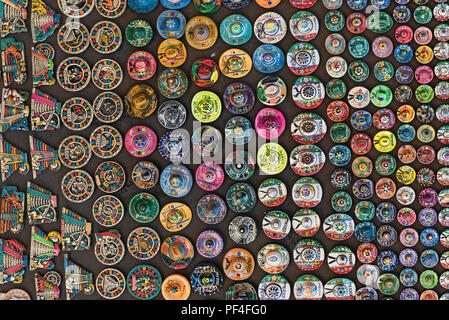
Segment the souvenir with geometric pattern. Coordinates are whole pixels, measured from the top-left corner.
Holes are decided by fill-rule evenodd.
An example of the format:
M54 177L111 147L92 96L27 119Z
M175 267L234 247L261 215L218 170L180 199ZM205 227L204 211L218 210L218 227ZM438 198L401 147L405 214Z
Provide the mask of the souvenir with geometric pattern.
M88 47L90 43L89 40L89 31L85 25L76 20L71 21L67 21L59 30L57 36L57 41L59 46L65 53L72 54L78 54L84 52Z
M60 249L61 236L58 232L54 231L50 232L48 235L41 230L37 226L32 226L31 231L31 238L30 261L29 266L31 271L39 268L48 269L50 270L54 268L53 258L59 255Z
M60 113L62 123L70 130L79 131L85 129L90 126L93 120L93 112L91 104L84 98L80 97L72 97L65 102L62 106Z
M92 211L95 220L101 225L106 227L110 227L114 226L119 223L122 219L125 213L125 209L123 204L117 197L110 195L104 195L96 200L93 206Z
M22 244L15 240L0 239L0 284L10 283L10 282L18 284L18 283L22 283L23 275L28 264L28 260L25 254L25 248Z
M30 145L31 163L31 167L34 180L44 171L48 168L52 171L55 172L59 170L61 166L61 162L58 158L57 150L51 147L40 140L39 140L31 136L29 138Z
M116 269L108 268L101 271L98 275L96 281L96 287L97 291L103 298L108 299L113 299L117 298L125 291L126 287L126 279L122 272Z
M24 224L25 201L25 197L24 193L18 191L17 187L13 186L4 186L2 189L1 199L0 214L0 235L9 231L15 234L17 234L23 230Z
M90 137L90 146L94 154L103 159L113 158L115 156L121 151L123 144L123 140L121 135L119 131L115 128L111 126L105 125L96 128L92 133Z
M93 26L90 33L90 42L92 47L98 52L104 54L112 53L118 50L121 44L122 40L122 34L118 25L112 22L108 21L100 21Z
M64 89L68 91L74 92L79 91L85 88L90 82L92 73L89 65L84 59L77 57L72 56L64 60L59 64L56 75L59 85Z
M3 82L4 86L7 87L12 84L21 85L25 83L27 79L27 74L26 70L25 57L24 46L22 42L18 42L13 38L5 38L0 41L1 51Z
M0 167L1 179L4 183L10 176L12 174L17 171L23 175L28 173L30 168L28 161L27 153L21 150L4 140L3 135L0 134Z
M95 288L93 281L93 273L89 272L77 264L68 259L68 254L64 254L65 285L66 289L66 296L67 300L70 300L79 293L82 292L87 295L90 295L94 292Z
M35 282L36 296L37 300L49 300L53 301L55 300L59 300L60 294L59 286L61 283L61 276L55 271L48 271L43 277L39 273L35 273L34 282Z
M87 250L90 248L90 244L91 224L84 218L66 208L62 208L61 225L62 248L64 251Z
M0 24L1 32L0 36L3 37L11 33L27 32L28 30L26 26L27 10L28 0L0 0Z
M95 236L96 242L94 247L94 251L95 255L99 262L105 265L114 265L121 261L124 256L126 251L125 246L118 231L116 230L110 230L106 232L96 233Z
M92 153L89 143L86 139L81 136L77 136L69 136L62 140L59 146L58 151L59 158L63 165L71 169L75 169L80 168L86 165L89 161L91 157Z
M52 223L56 222L57 218L57 197L49 191L29 181L27 183L27 208L28 220L30 225L34 225L48 223Z
M121 67L119 63L113 60L109 59L104 59L97 62L92 69L92 80L95 86L102 90L112 90L118 87L121 83L123 79L123 72Z
M53 60L55 53L54 48L50 45L46 43L42 43L34 47L33 47L31 51L32 55L32 74L33 86L50 86L55 83L54 72L54 67Z
M81 170L74 170L69 172L62 178L61 185L61 189L63 194L66 199L72 202L77 203L81 203L86 201L93 195L95 186L93 179L90 174L85 171Z
M61 109L61 103L52 97L37 89L33 88L31 100L31 124L32 130L36 131L40 131L55 130L60 128L60 119L59 117Z
M100 121L104 123L111 123L116 121L122 116L124 107L123 101L118 94L111 92L103 92L96 97L93 103L94 114L96 118Z
M97 168L95 172L95 181L97 185L100 190L106 193L113 193L119 191L124 185L126 181L126 176L124 168L118 163L114 161L107 161L100 164Z
M51 36L59 25L60 21L60 14L56 14L54 10L41 0L32 0L31 15L31 28L33 40L34 43L45 41L49 36Z
M8 130L20 130L29 131L28 121L28 117L30 112L29 106L26 105L26 100L28 100L29 96L28 92L14 90L14 89L3 88L2 92L0 110L0 132L4 132Z

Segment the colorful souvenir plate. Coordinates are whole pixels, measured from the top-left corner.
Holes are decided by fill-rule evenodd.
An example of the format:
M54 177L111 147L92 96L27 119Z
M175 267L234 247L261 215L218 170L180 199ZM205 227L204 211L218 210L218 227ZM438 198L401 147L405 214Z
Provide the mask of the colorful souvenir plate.
M123 79L123 72L121 67L116 61L108 59L104 59L97 62L92 69L92 81L99 89L104 90L112 90L118 87L121 83Z
M133 230L129 235L127 241L127 245L129 253L135 258L141 260L148 260L154 257L158 252L160 248L161 244L160 238L156 231L148 227L140 227Z
M257 18L254 24L254 33L259 41L269 44L274 44L282 40L285 36L287 32L287 25L283 17L277 13L273 12L266 12Z
M185 36L187 41L189 45L195 49L200 50L206 50L214 45L218 37L218 29L215 23L211 18L204 16L195 16L188 21L185 28Z
M153 188L158 182L159 178L159 171L157 167L151 162L147 161L140 161L133 167L132 174L132 180L137 187L141 189L145 189L145 190Z
M92 214L95 220L101 225L105 227L112 227L118 224L122 219L125 213L125 209L123 204L117 197L110 195L104 195L96 200L93 205L92 210Z
M135 157L139 158L148 156L155 150L157 143L157 137L153 130L147 127L143 126L135 126L128 131L125 137L125 146L128 152Z
M317 269L321 266L324 261L325 257L325 253L322 245L318 241L311 239L303 239L298 242L295 247L293 251L293 256L295 263L298 267L300 269L304 271L312 271Z
M237 248L233 248L226 253L223 259L223 269L226 276L233 280L244 280L249 278L252 274L254 270L255 264L254 258L250 252L245 249Z
M149 44L153 37L153 31L150 25L147 21L141 19L137 19L130 22L126 28L125 33L126 37L128 41L132 46L140 48L145 46Z
M167 68L160 73L157 80L158 88L160 93L165 97L169 99L177 99L181 97L181 96L185 94L188 88L188 82L187 75L181 69L175 68Z
M100 164L97 168L95 172L95 180L97 187L101 190L106 193L114 193L120 190L124 185L126 181L126 177L124 168L121 165L114 161L107 161Z
M104 123L112 123L118 120L122 116L124 109L123 101L118 94L111 92L103 92L96 97L93 103L93 111L96 118L100 121Z
M230 78L240 78L246 76L250 71L252 67L252 59L245 51L238 49L233 48L226 51L220 56L219 63L219 67L221 72L226 76Z
M226 124L225 129L225 136L228 141L235 145L243 145L248 143L252 138L254 134L254 130L253 129L250 121L244 117L240 116L235 116L229 120Z
M108 268L101 271L98 275L96 279L96 287L97 291L103 298L108 299L115 299L122 295L125 290L126 286L126 282L125 277L121 271L112 268Z
M202 262L195 267L190 277L191 286L196 293L202 296L207 296L216 294L221 288L223 284L223 275L218 267L211 263Z
M152 195L148 193L139 193L132 198L129 205L128 209L131 216L134 220L140 223L150 223L156 218L159 213L160 206L158 200Z
M89 83L91 79L91 70L87 62L81 58L75 57L71 57L62 61L58 67L56 75L59 85L64 89L72 92L79 91L85 88Z
M192 112L195 118L199 121L203 123L209 123L214 121L220 116L222 107L221 101L218 95L210 91L200 91L193 97L191 102Z
M267 273L272 274L278 274L282 272L286 269L290 262L289 253L286 248L280 245L276 244L268 244L260 249L257 255L257 261L260 268Z
M301 108L306 110L311 109L317 108L323 101L325 96L325 91L323 83L317 78L313 76L300 76L296 81L292 89L292 93L293 99L296 105Z
M197 59L192 65L191 76L192 80L197 86L204 87L209 87L213 85L218 81L219 77L219 68L217 64L213 60L204 58Z
M245 151L235 151L237 152L232 152L226 157L224 165L225 171L228 176L234 180L241 181L245 181L251 178L255 171L256 163L254 159L251 154Z
M85 99L80 97L74 97L66 101L62 106L60 111L60 115L62 123L70 130L79 131L87 128L92 123L93 117L93 113L91 104Z
M310 209L301 209L296 212L292 219L292 227L299 236L306 237L310 237L317 233L319 230L321 222L318 214L314 211Z
M224 244L223 239L220 234L215 231L211 230L205 230L199 234L197 239L196 246L198 253L202 256L206 258L214 258L220 255L222 252Z
M190 208L186 205L182 203L177 202L173 202L166 205L161 209L160 213L159 218L163 227L168 231L172 232L176 232L181 230L185 228L191 221L192 217L192 213Z
M302 113L296 116L292 122L291 127L291 133L294 140L299 143L304 144L314 144L318 142L323 139L326 134L327 130L327 126L324 120L319 115L309 112L305 112L307 113Z
M147 80L154 76L156 69L157 64L155 58L149 53L145 51L139 51L132 53L128 59L127 66L128 73L132 79L139 81Z
M207 162L202 164L197 168L195 178L196 176L196 183L204 190L209 191L213 191L221 187L225 177L224 172L221 166L213 162Z
M224 42L232 46L241 45L249 41L252 35L252 29L251 22L247 18L242 15L238 14L234 14L227 17L221 22L219 32L220 30L220 35Z
M188 168L182 165L177 165L173 164L166 167L163 171L161 175L161 186L163 191L168 195L174 197L183 197L187 195L190 191L192 187L193 183L193 179L191 174Z
M258 231L257 228L256 223L253 218L246 216L237 216L230 222L229 227L229 235L233 241L239 244L248 244L254 241L257 236Z
M69 136L64 139L60 144L58 150L58 156L61 162L67 167L71 169L75 169L80 168L86 165L89 161L91 157L92 153L90 148L89 143L86 139L80 136Z
M263 219L262 229L266 235L270 238L275 240L279 240L285 238L289 233L291 228L291 224L289 216L285 213L281 211L277 210L278 211L271 211L266 214Z
M327 262L330 269L334 272L338 274L346 274L350 272L354 268L356 261L356 256L349 247L345 246L336 246L329 251L327 258Z
M194 5L197 10L202 13L212 13L217 11L221 7L222 1L223 0L193 0Z
M239 182L234 184L228 189L226 197L226 201L230 209L238 213L244 213L250 211L255 205L257 201L257 197L254 188L250 185L246 183Z
M296 75L300 76L304 75L308 75L314 72L318 67L320 60L320 56L318 50L311 44L303 42L299 42L292 45L289 50L287 54L287 64L291 71Z
M217 195L210 194L204 196L198 201L197 208L197 213L200 219L204 222L208 224L216 224L222 221L226 215L227 211L227 207L225 201Z
M103 159L107 159L112 158L118 154L121 150L123 145L122 137L119 131L113 127L108 125L106 125L97 127L91 134L90 139L90 146L93 153L99 157Z
M286 85L282 79L276 76L269 76L261 79L257 86L257 95L260 102L266 105L273 106L277 105L284 101L287 94L287 90Z
M288 160L286 151L282 146L276 143L266 143L259 148L257 156L257 163L260 169L267 174L273 175L278 174L284 170L287 165Z
M128 6L133 10L139 13L148 13L155 9L158 5L160 3L156 0L148 0L144 1L140 0L128 0Z
M313 175L317 173L323 168L326 158L325 153L318 147L314 145L302 145L295 148L290 155L290 165L294 172L302 176L308 176Z
M179 39L183 36L185 29L186 23L186 19L184 15L180 11L174 10L166 10L161 13L158 17L156 23L158 32L163 38L168 39L172 38Z
M330 239L335 240L345 240L349 238L353 235L355 228L354 221L349 215L345 214L332 214L326 218L323 224L323 229L325 233Z
M118 263L122 260L124 256L126 251L125 246L123 242L120 238L120 234L114 230L109 230L111 231L100 233L95 234L96 239L96 243L94 247L94 254L98 261L104 265L114 265Z
M289 28L292 35L299 41L310 41L316 37L319 31L319 22L316 16L312 13L308 11L299 11L293 15L290 19L289 24Z
M176 270L183 269L187 267L192 261L194 257L194 248L192 244L186 237L178 235L174 235L166 238L162 243L160 251L163 262L169 267Z
M162 281L162 277L157 269L151 266L147 265L140 265L133 268L129 273L127 277L127 285L128 289L132 296L138 299L143 300L150 300L156 297L159 293L161 289Z
M112 53L118 50L122 42L122 34L119 26L113 22L107 21L100 21L93 26L90 33L90 42L92 47L98 52L103 54L107 54Z
M135 117L142 118L142 119L148 117L156 110L158 101L156 93L153 88L145 84L139 84L141 85L136 85L131 88L126 95L126 103L129 114Z
M79 203L87 201L93 194L94 190L94 182L91 176L86 172L82 170L74 170L67 173L63 178L61 182L61 186L62 192L65 198L72 202Z
M296 182L295 183L292 189L292 196L295 203L299 206L303 208L311 208L317 206L321 201L323 195L323 191L321 186L318 181L312 178L307 177L303 177Z
M86 26L80 23L81 22L72 21L63 25L59 30L57 37L58 44L61 49L66 53L73 54L78 54L83 52L88 49L89 43L89 32Z
M275 207L283 203L287 196L287 192L286 185L282 181L273 178L269 178L260 184L258 191L258 196L260 201L265 205L269 207Z
M254 52L253 57L253 66L259 71L263 73L273 73L277 72L283 68L285 64L285 57L283 52L280 48L275 45L271 44L263 44L257 48Z
M159 61L163 66L167 67L178 67L182 65L186 61L187 55L187 51L183 43L176 39L166 39L159 45L158 50L158 57Z
M191 287L189 282L187 278L182 275L178 274L171 274L164 279L161 290L162 295L165 300L186 300L189 298L191 291Z

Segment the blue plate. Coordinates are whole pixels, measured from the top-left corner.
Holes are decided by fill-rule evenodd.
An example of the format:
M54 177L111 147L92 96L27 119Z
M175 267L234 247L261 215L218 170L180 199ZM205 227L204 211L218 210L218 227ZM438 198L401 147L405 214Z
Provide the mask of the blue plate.
M350 162L351 158L351 151L347 146L343 145L335 145L330 149L329 154L329 159L331 163L337 166L344 166L348 164Z
M414 54L413 50L411 46L406 44L400 44L395 48L394 52L394 56L397 62L406 64L407 63L411 61L414 55Z
M186 24L186 19L184 15L180 11L172 10L166 10L161 13L157 19L157 28L158 32L162 37L166 39L170 38L174 38L178 39L182 37L184 33Z
M285 56L282 50L278 47L274 45L270 44L263 44L256 49L253 55L253 66L259 71L263 73L273 73L277 72L283 68L285 64Z
M241 45L249 41L252 36L252 27L251 23L247 18L242 15L238 14L234 14L227 17L221 22L220 27L220 35L223 41L230 45Z
M158 0L128 0L128 6L133 10L140 13L148 13L155 9L156 8L158 4Z
M180 9L185 7L192 1L190 0L160 0L162 5L168 9Z
M397 135L400 141L405 142L410 142L415 138L416 132L416 131L413 126L406 124L401 126L400 126L398 130Z
M193 179L191 173L188 168L181 164L177 165L173 164L166 167L162 172L160 180L161 186L163 192L172 197L176 197L177 198L186 196L190 191L192 187L193 183Z
M354 129L359 131L363 131L367 130L371 127L372 123L372 118L371 114L367 111L363 110L359 110L355 112L354 112L352 116L351 117L351 124Z
M347 0L347 3L350 8L355 11L359 11L365 8L368 2L368 0Z

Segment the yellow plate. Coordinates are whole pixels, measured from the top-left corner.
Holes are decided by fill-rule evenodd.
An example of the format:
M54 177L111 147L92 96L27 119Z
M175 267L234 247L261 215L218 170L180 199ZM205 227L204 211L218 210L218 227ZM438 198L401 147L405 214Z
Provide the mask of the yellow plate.
M190 283L186 277L180 274L173 274L166 277L162 284L161 292L164 299L167 300L187 300L190 295L191 289Z
M252 60L250 56L244 51L239 49L232 48L224 52L221 56L219 62L219 67L221 72L226 76L230 78L238 78L246 76L251 70L252 66Z
M416 56L417 61L423 64L426 64L432 61L434 54L433 55L433 50L428 46L421 46L419 47L418 47L415 53L415 58Z
M190 19L186 25L185 33L186 39L189 45L194 48L198 50L204 50L212 47L215 43L218 37L218 30L216 25L214 21L208 17L204 16L196 16Z
M199 121L203 123L209 123L214 121L220 116L222 108L222 104L219 96L214 93L210 91L200 91L193 97L191 102L192 112L195 118Z
M159 45L158 52L158 57L159 61L163 66L168 67L179 67L185 62L187 57L187 53L185 45L180 41L176 39L166 39Z
M158 102L157 96L155 90L151 87L144 84L133 86L128 92L126 96L126 103L129 114L135 117L141 118L145 118L150 116L157 108Z
M266 143L259 148L257 158L257 162L260 169L267 174L273 175L281 173L285 168L287 166L288 160L287 154L284 148L280 145L276 143Z
M379 131L374 137L373 142L376 149L380 152L388 153L394 149L396 145L396 138L394 134L392 132L388 131Z
M192 212L190 208L186 205L182 203L177 202L173 202L168 204L163 207L159 215L160 221L162 225L166 230L171 232L175 232L179 231L183 229L191 222L192 218Z
M256 0L256 3L260 6L264 8L272 8L277 6L281 1L282 0Z
M402 166L397 170L396 175L397 180L402 183L406 185L408 185L414 182L416 178L416 172L412 167L405 165L406 166Z

